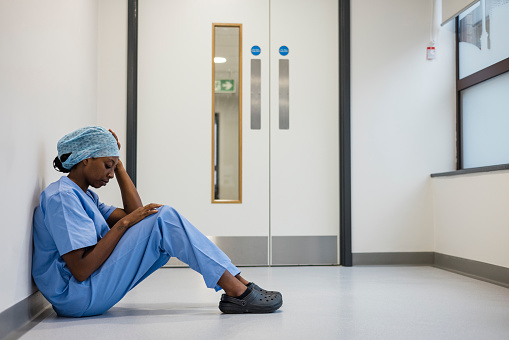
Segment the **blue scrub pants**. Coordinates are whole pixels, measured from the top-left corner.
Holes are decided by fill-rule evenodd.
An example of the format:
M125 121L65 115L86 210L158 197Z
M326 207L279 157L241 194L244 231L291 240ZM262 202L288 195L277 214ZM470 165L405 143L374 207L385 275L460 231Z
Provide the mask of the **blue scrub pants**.
M227 269L234 276L240 273L239 269L232 264L230 259L216 246L173 208L166 206L162 206L157 213L146 218L127 230L106 262L85 281L80 283L72 279L69 285L78 285L83 287L69 287L73 289L88 289L89 303L84 305L69 306L69 310L57 310L57 314L71 316L86 316L103 314L125 296L129 291L148 276L167 262L170 257L175 257L188 265L203 276L206 286L217 291L221 289L216 283Z

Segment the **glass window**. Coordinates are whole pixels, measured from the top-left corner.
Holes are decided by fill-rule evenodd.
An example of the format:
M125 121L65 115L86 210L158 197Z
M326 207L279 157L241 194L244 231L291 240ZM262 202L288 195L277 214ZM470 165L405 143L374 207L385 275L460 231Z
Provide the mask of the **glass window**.
M509 0L481 0L459 16L459 80L509 57Z
M509 163L509 72L508 72L469 88L461 92L463 124L463 149L464 147L463 160L464 168L469 168Z
M457 22L458 37L457 44L459 65L457 85L459 121L458 138L458 169L470 168L505 164L509 164L509 38L509 0L481 0L463 13L459 15Z

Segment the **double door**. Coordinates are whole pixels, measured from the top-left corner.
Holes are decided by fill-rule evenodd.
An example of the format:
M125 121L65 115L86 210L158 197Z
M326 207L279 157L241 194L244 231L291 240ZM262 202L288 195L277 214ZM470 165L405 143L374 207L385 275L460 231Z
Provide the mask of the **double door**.
M220 0L145 0L139 3L138 70L138 141L137 184L141 195L153 201L172 205L224 250L236 265L338 264L339 224L338 3L332 0ZM213 106L218 100L213 62L214 24L240 27L239 65L238 76L224 77L238 80L231 97L239 96L238 172L239 195L229 202L214 199L215 153L218 133ZM232 169L222 165L222 174Z

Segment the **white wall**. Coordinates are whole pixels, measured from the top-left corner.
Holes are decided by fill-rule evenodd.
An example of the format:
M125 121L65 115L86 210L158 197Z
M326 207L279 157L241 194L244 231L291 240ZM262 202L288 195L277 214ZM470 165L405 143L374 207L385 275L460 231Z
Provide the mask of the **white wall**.
M509 267L509 249L508 245L509 235L509 171L499 171L489 173L473 174L449 177L437 177L432 179L434 192L435 228L435 251L440 253L505 267Z
M438 44L438 58L433 61L426 60L426 48L431 38L432 14L432 0L352 0L351 7L352 110L351 117L352 151L352 247L354 253L371 252L405 252L434 251L432 196L430 174L455 169L455 79L454 36L451 27L442 28Z
M56 143L62 135L82 126L97 123L97 1L83 0L1 0L0 5L0 176L1 181L0 228L0 271L2 278L0 282L0 312L29 296L35 290L31 277L32 229L32 217L40 192L45 186L59 178L61 174L52 169L52 161L56 154Z

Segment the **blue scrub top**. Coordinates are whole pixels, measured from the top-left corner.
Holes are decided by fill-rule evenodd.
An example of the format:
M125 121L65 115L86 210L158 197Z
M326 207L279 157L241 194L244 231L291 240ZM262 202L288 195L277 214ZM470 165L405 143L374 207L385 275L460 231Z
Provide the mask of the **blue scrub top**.
M69 298L76 293L70 294L69 289L69 282L74 280L73 284L87 285L88 279L81 283L75 280L61 256L73 250L94 246L109 230L106 220L116 208L99 202L98 195L89 190L85 194L80 187L64 175L58 181L51 184L40 194L40 204L36 209L34 215L34 243L32 275L37 286L46 298L56 307L69 303ZM72 300L76 299L86 301L87 297L73 296ZM90 294L85 289L82 294Z

